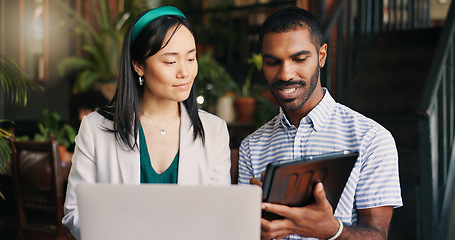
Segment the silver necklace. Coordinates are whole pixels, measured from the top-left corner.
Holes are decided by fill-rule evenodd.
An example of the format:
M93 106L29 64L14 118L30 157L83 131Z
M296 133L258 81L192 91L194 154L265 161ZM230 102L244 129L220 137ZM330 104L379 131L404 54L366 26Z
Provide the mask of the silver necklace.
M176 118L175 118L167 124L166 128L163 128L158 125L152 118L152 117L149 116L144 113L141 113L145 116L149 118L156 127L160 130L160 134L164 136L165 134L166 136L166 129L168 129L170 124L174 122Z

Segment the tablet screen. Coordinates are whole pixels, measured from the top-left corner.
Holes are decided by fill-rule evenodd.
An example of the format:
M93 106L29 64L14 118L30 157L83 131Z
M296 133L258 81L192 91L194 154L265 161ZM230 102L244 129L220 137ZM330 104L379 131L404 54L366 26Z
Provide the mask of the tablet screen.
M332 206L333 210L335 210L340 197L358 156L358 152L345 150L345 151L327 153L319 155L309 156L296 159L284 160L273 162L268 164L264 177L263 186L263 202L268 202L285 205L293 207L299 207L307 205L314 201L313 194L313 188L317 182L323 182L327 198Z

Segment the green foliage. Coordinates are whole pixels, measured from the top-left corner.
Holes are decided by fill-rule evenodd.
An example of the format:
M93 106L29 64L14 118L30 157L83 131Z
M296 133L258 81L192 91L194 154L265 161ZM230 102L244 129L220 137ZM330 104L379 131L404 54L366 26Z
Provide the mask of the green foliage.
M87 20L65 3L60 0L52 0L71 15L77 22L76 32L82 39L82 44L83 56L73 56L63 59L58 65L58 71L60 75L65 76L77 75L73 88L74 93L90 90L95 83L102 83L115 82L118 77L118 71L121 53L121 47L125 30L128 25L135 16L146 7L144 0L137 0L125 1L125 6L115 6L109 0L91 0L87 1L90 7L87 10L89 14L95 17L91 20ZM124 12L123 7L129 7Z
M217 101L219 97L223 96L227 92L238 92L238 86L233 79L229 72L215 60L212 57L212 51L207 51L207 52L199 54L198 58L198 62L199 70L195 80L198 88L198 94L204 96L205 101L201 108L209 110L215 106Z
M44 109L42 113L42 117L38 123L38 126L41 133L35 134L34 139L36 141L48 141L54 138L62 145L66 147L70 147L70 144L74 143L74 139L76 135L76 132L74 128L67 124L60 126L61 117L58 113L52 112L48 109Z
M272 103L270 100L260 96L255 99L257 99L256 106L257 109L255 119L255 123L257 129L266 123L276 115L279 111L279 106Z
M6 174L6 170L8 167L10 160L12 152L10 143L10 139L14 138L14 135L10 132L5 129L1 128L0 129L0 175ZM0 119L0 123L7 122L11 122L8 120L4 119Z
M14 58L6 55L0 54L0 89L1 97L5 96L7 101L12 104L23 107L27 105L28 95L28 89L38 92L44 92L43 88L38 84L29 78L22 68ZM12 152L11 148L10 141L15 138L14 134L6 129L0 127L0 174L5 174L10 161ZM12 121L5 119L0 119L0 124Z
M26 106L28 98L27 97L27 91L29 86L36 91L43 91L39 84L30 79L28 75L24 71L21 66L17 63L15 59L7 55L0 54L0 92L4 93L10 103L20 106Z
M251 92L251 83L253 75L253 74L255 70L260 71L262 70L262 56L259 54L253 53L251 57L248 59L248 63L252 65L249 70L245 79L245 82L242 87L242 97L249 97L252 95Z

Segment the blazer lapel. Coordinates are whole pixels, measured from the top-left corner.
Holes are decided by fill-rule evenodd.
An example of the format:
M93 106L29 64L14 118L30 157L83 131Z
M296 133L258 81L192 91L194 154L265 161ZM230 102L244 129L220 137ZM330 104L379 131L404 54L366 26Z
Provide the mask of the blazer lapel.
M180 102L181 116L180 141L180 151L178 175L178 183L185 185L194 185L203 182L203 180L200 171L200 160L205 158L201 155L205 151L201 151L202 146L200 140L193 141L193 129L190 118L184 105Z
M121 181L126 184L140 184L140 155L137 149L134 151L122 146L117 145L116 146L117 156L117 160L119 165L120 171Z

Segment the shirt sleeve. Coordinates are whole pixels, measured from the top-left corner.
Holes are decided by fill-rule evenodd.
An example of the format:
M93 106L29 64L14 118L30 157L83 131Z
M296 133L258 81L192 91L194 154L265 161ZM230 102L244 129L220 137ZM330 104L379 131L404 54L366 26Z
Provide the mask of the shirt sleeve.
M248 138L245 138L241 143L239 150L239 171L238 184L249 184L249 180L254 176L252 165Z
M356 207L360 209L384 206L390 206L397 207L402 206L401 190L399 180L398 159L398 155L395 142L390 132L383 128L380 128L371 135L371 140L366 142L365 150L362 155L362 166L360 170L360 176L356 190Z

